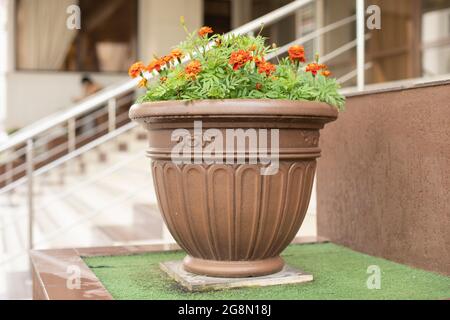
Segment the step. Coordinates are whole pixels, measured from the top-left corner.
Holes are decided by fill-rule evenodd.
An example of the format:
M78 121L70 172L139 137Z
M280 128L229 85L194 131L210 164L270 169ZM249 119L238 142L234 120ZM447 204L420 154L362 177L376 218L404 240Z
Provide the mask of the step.
M8 256L21 252L27 248L28 241L27 236L25 229L26 225L26 220L22 219L23 220L15 219L13 214L12 215L4 216L3 215L1 231L3 235L4 242L5 254L0 258L0 262L4 260Z
M96 227L106 234L112 239L116 242L120 243L129 242L152 240L162 239L163 234L162 231L162 224L158 226L156 225L131 225L127 226L119 225L101 225Z
M164 223L159 209L157 203L152 204L146 203L135 203L133 206L133 223L136 225L145 225L162 224Z

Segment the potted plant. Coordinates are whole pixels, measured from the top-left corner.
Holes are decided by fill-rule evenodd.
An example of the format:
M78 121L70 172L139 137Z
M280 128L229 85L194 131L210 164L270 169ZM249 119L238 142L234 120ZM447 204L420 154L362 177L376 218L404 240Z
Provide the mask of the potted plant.
M190 34L184 27L188 35L187 40L174 49L167 56L157 57L147 66L140 62L135 63L128 72L132 78L141 77L140 86L147 90L130 109L130 118L142 123L148 131L149 146L148 150L158 202L165 221L175 240L188 254L182 263L186 270L198 274L223 277L242 277L266 275L280 271L284 264L280 254L292 240L300 228L308 207L316 165L316 158L320 156L319 131L327 123L336 119L345 99L338 92L339 86L324 64L320 64L317 55L314 62L306 64L303 46L294 46L289 49L289 56L280 60L276 66L263 58L275 48L265 46L265 38L261 36L233 35L216 35L208 26ZM154 82L147 81L146 76L150 73L160 76Z

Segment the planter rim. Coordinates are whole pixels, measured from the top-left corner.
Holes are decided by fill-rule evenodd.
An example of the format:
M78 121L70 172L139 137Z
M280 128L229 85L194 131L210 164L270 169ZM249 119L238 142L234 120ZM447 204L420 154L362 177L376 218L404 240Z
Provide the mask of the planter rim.
M132 120L136 120L155 117L160 118L170 117L174 116L179 117L196 117L200 116L207 117L221 116L226 117L234 116L239 117L247 116L256 117L275 117L280 116L329 118L329 121L335 120L338 115L338 110L334 107L324 102L272 99L211 99L207 100L197 100L193 101L177 100L151 102L147 102L140 104L134 104L130 109L129 115Z

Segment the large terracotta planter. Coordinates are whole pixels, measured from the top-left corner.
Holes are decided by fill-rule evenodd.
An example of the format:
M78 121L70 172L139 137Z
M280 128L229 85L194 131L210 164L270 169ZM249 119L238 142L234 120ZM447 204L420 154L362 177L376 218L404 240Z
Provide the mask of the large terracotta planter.
M324 103L280 100L237 100L207 100L191 102L171 101L134 105L130 111L130 117L144 125L148 131L149 146L148 155L152 161L151 165L158 202L165 221L173 237L188 254L184 261L184 268L192 273L223 277L237 277L258 276L274 273L282 269L284 263L279 255L293 239L300 228L308 207L316 165L316 158L320 157L319 132L326 122L334 121L339 113L335 108ZM175 129L183 128L188 129L195 146L194 121L202 121L203 130L216 127L226 137L225 130L230 128L279 129L279 169L275 175L262 175L260 170L265 164L219 163L174 163L170 153L179 141L171 141L172 134ZM234 149L232 156L236 160L243 154ZM204 148L212 139L200 142Z

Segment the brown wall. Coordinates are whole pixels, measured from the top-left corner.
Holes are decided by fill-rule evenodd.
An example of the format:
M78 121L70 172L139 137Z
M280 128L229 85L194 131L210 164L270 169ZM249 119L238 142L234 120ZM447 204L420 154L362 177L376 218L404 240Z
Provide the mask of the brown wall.
M450 275L450 82L437 85L348 97L347 108L336 122L329 124L321 133L322 158L318 161L317 184L317 196L318 234L353 249L417 267Z

